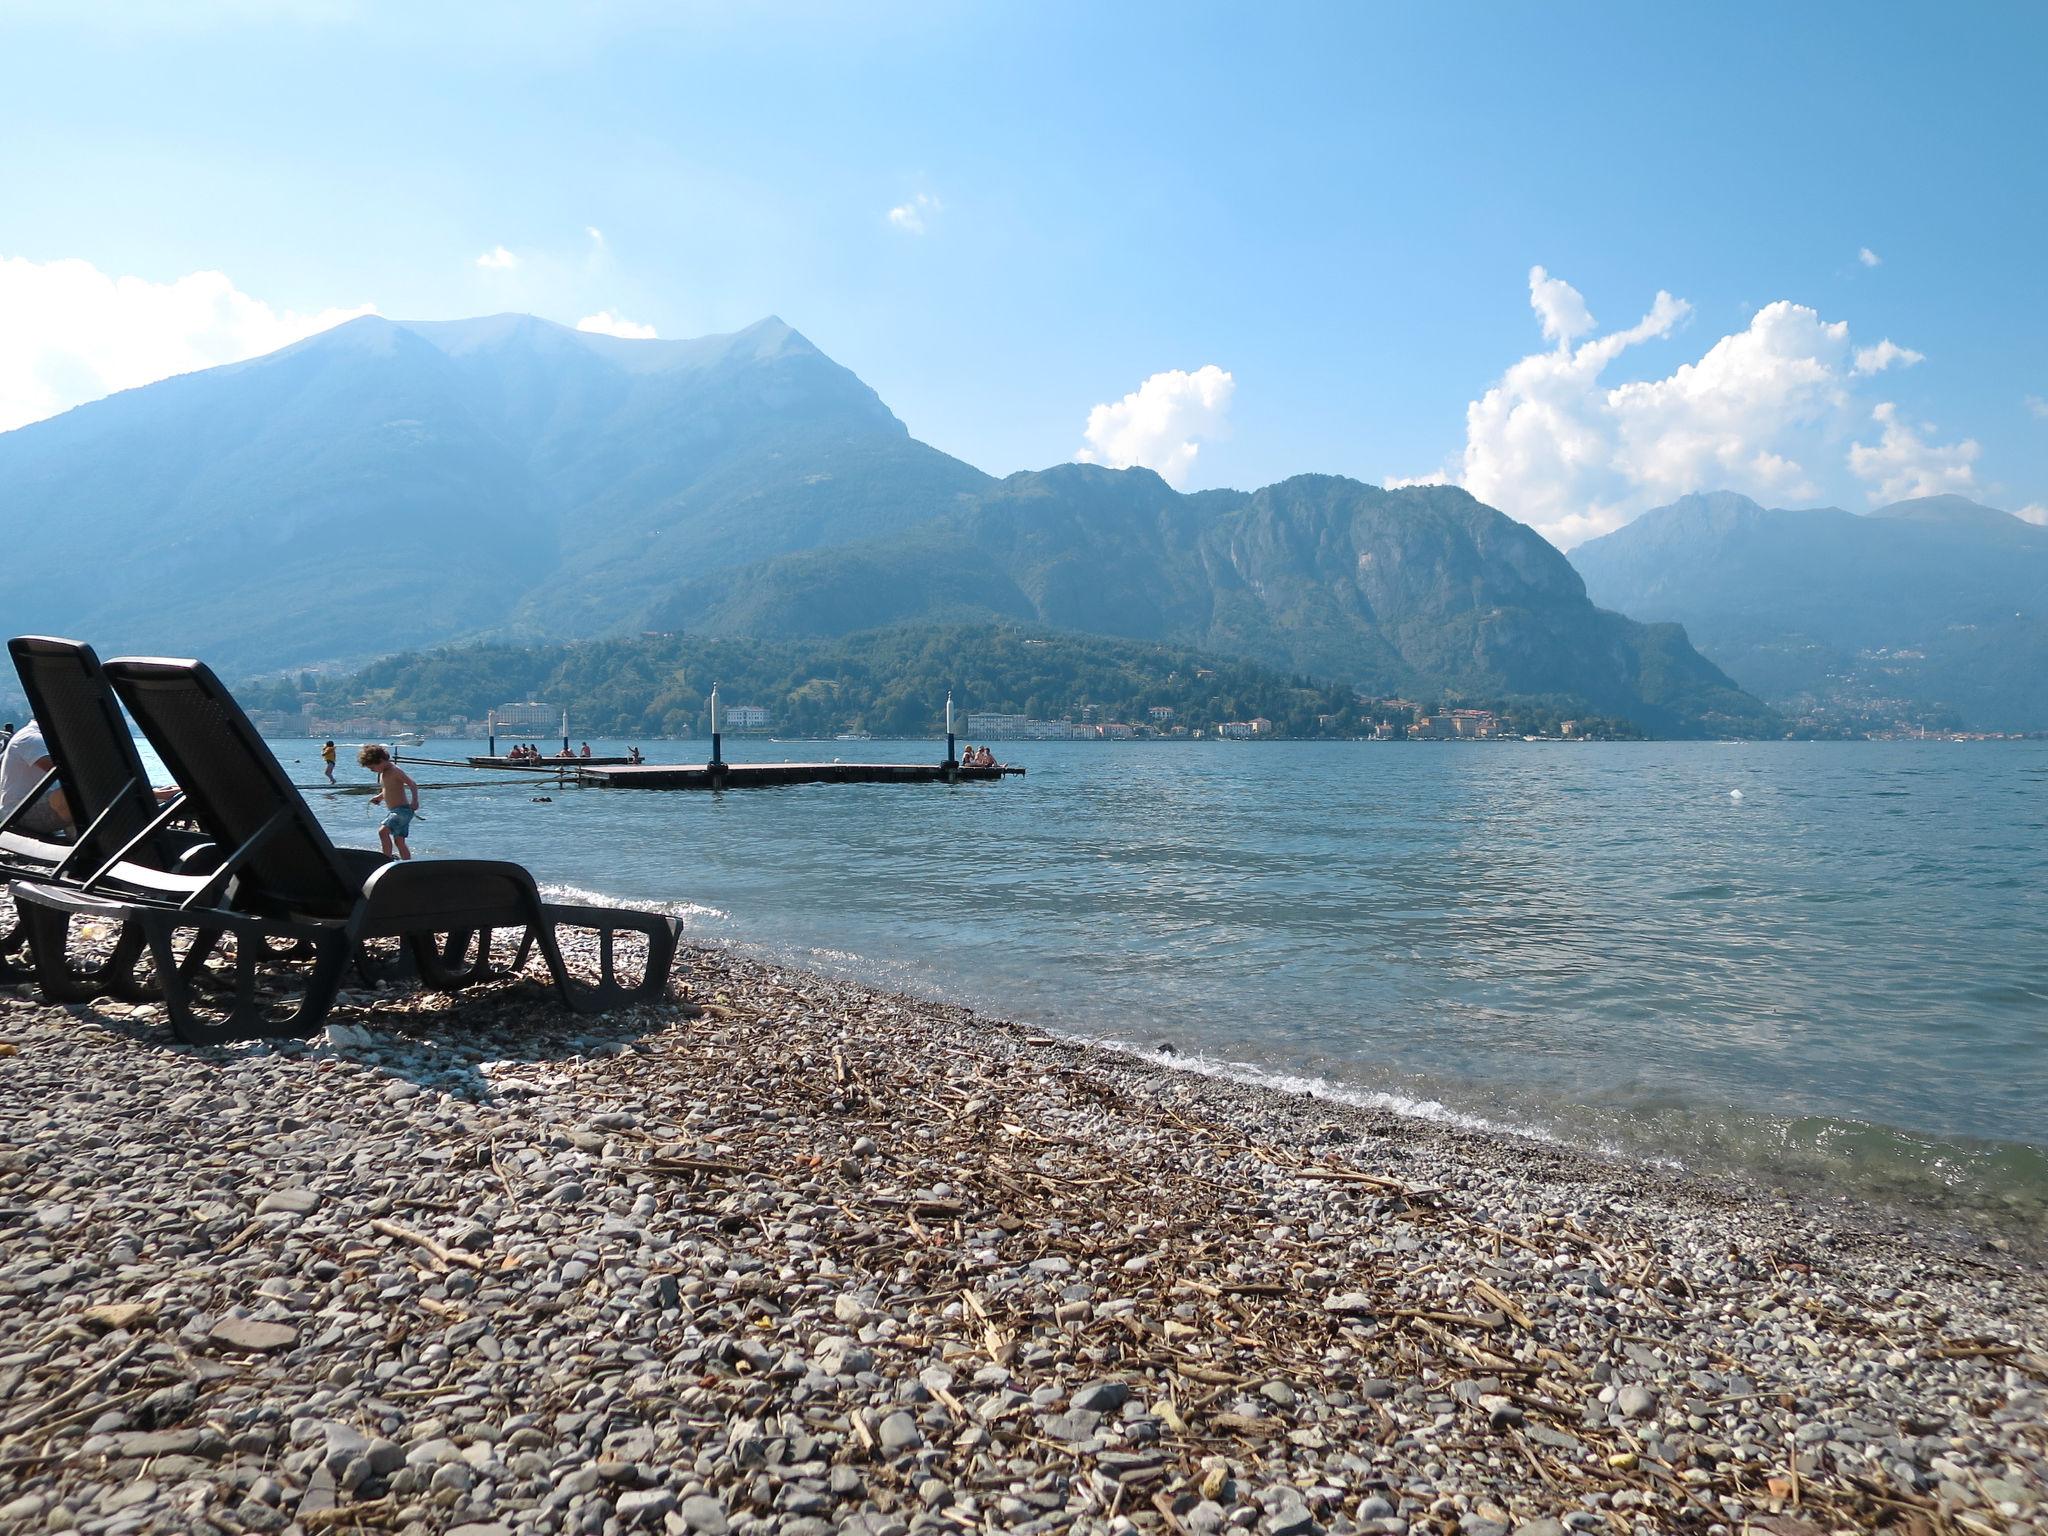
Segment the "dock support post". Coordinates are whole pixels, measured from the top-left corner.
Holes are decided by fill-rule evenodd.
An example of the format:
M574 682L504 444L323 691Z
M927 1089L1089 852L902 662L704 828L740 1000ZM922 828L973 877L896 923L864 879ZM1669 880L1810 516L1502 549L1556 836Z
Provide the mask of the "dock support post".
M722 759L722 740L720 731L718 686L715 681L710 696L711 753L707 766L712 788L723 788L725 764Z

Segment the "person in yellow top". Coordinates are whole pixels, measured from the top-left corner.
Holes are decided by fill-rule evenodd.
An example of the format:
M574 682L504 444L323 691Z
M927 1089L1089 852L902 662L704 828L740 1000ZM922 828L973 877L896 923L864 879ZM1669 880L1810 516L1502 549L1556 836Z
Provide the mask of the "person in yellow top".
M335 771L337 760L337 750L334 741L330 739L326 741L321 753L325 768L326 778L330 784L336 783L335 776Z

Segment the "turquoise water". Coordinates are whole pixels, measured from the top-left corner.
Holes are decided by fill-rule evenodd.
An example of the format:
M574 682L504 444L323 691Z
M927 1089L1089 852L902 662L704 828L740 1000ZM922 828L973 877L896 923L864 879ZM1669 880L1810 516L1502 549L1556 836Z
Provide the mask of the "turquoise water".
M1494 745L1012 743L1000 753L1031 771L996 787L813 787L707 795L528 787L427 768L419 853L518 857L545 881L629 900L680 903L692 933L1091 1037L1174 1048L1182 1060L1437 1115L1465 1117L1701 1168L1743 1170L1806 1194L1846 1189L1976 1214L2042 1234L2048 1223L2048 744ZM732 758L931 759L936 744L747 742ZM374 843L375 814L359 796L312 796L343 841ZM278 744L302 782L319 775L312 743ZM696 758L702 744L641 744L654 759Z

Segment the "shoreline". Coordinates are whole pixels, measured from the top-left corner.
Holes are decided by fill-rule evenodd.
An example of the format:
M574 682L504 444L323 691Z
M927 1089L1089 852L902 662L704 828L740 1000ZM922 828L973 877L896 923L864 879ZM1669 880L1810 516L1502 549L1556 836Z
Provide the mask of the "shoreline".
M792 949L736 935L689 941L773 969L800 973L925 1007L1000 1023L1003 1028L1047 1035L1110 1063L1201 1078L1282 1100L1299 1100L1514 1144L1531 1143L1582 1156L1612 1177L1647 1175L1696 1184L1739 1198L1796 1208L1823 1224L1833 1222L1948 1242L1968 1252L1984 1248L2048 1266L2048 1219L2031 1213L2036 1207L2048 1214L2048 1189L2031 1201L2026 1213L2002 1192L1957 1184L1935 1191L1899 1177L1853 1183L1840 1170L1791 1159L1768 1164L1744 1160L1740 1153L1698 1154L1655 1144L1631 1145L1627 1110L1588 1137L1548 1124L1540 1108L1460 1104L1454 1087L1413 1080L1390 1088L1178 1046L1167 1021L1157 1021L1162 1037L1150 1046L1136 1038L1087 1030L1041 1016L1005 1017L971 999L955 1000L942 989L895 982L863 956L844 951ZM1880 1121L1814 1112L1832 1127L1971 1157L2040 1150L2030 1143L1926 1131ZM642 898L686 921L729 920L730 914L712 907ZM1795 1112L1751 1109L1725 1111L1727 1122L1769 1126ZM577 886L549 886L565 900L611 905L622 898ZM1560 1115L1577 1107L1559 1098L1551 1106ZM1803 1194L1790 1186L1803 1182L1814 1186Z
M410 993L337 1012L331 1044L181 1049L147 1008L58 1009L0 993L1 1330L18 1341L0 1360L0 1527L346 1529L782 1531L1055 1530L1519 1532L1837 1528L2048 1530L2048 1271L1903 1213L1777 1201L1727 1180L1658 1170L1503 1130L1475 1130L1212 1076L708 945L679 953L680 1002L584 1021L514 980L452 1002Z

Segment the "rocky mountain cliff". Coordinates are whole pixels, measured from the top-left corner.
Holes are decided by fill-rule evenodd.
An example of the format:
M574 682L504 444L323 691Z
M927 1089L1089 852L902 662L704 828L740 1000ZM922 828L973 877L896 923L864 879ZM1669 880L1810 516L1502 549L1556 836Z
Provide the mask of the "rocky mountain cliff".
M662 611L661 628L689 627L717 634L840 634L891 623L993 617L1201 647L1315 676L1342 678L1379 693L1567 694L1666 734L1752 733L1768 727L1764 712L1691 648L1677 626L1646 626L1594 607L1570 562L1532 530L1452 487L1422 486L1389 491L1334 476L1301 476L1255 492L1176 493L1152 472L1068 465L1012 477L949 514L896 536L804 552L684 585Z

